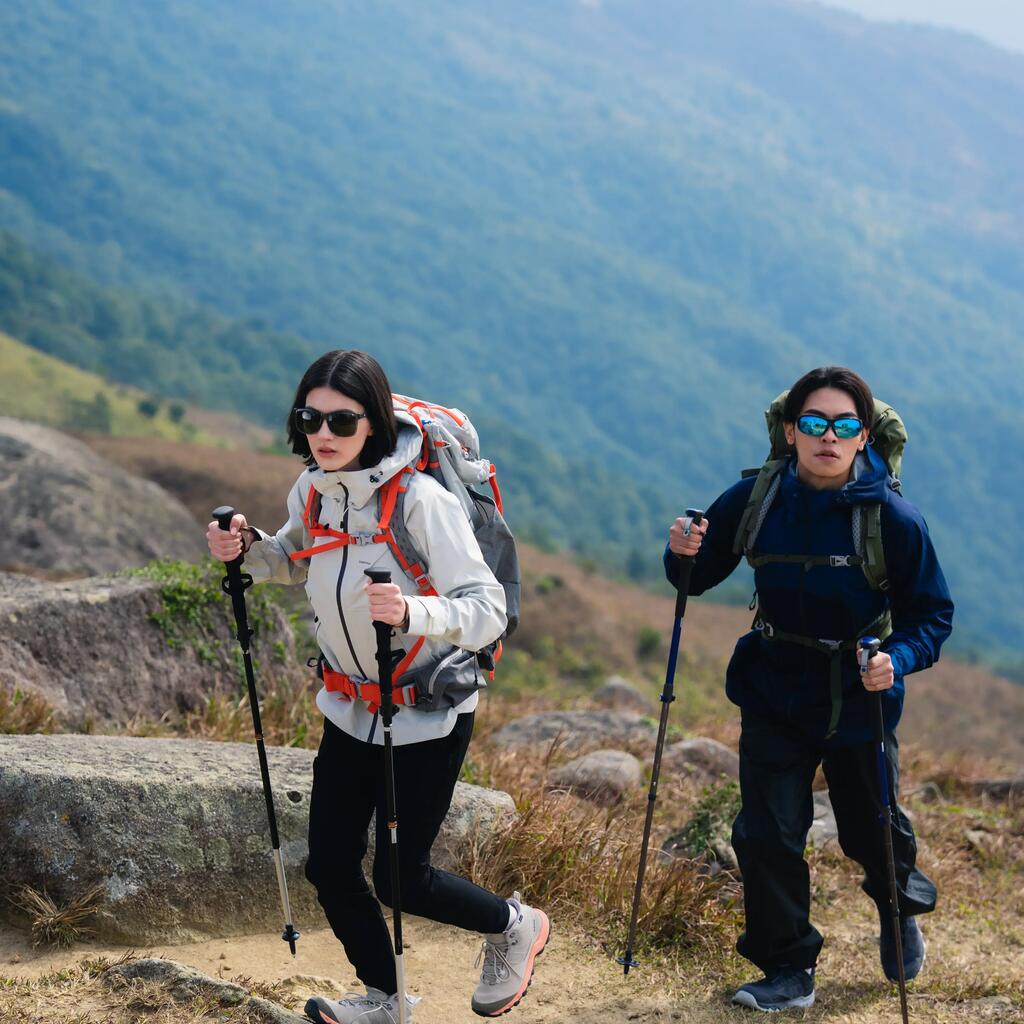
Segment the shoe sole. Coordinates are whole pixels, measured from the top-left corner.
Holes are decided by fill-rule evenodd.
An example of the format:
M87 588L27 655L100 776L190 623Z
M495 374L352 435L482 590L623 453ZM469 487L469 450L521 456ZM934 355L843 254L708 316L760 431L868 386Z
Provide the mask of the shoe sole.
M815 1001L815 993L813 992L804 997L798 997L789 1001L783 1006L764 1006L758 1003L756 999L751 993L741 990L733 996L732 1003L762 1012L781 1012L792 1009L803 1009L811 1007Z
M304 1007L304 1012L309 1019L317 1024L338 1024L338 1022L329 1012L325 1004L321 1005L323 1001L317 997L309 998Z
M524 982L513 998L499 1008L491 1009L479 1009L475 1006L471 1006L474 1013L483 1017L497 1017L509 1012L522 1001L530 986L534 972L536 960L543 952L549 940L551 931L549 919L544 912L537 910L542 918L542 929L530 952L524 972Z

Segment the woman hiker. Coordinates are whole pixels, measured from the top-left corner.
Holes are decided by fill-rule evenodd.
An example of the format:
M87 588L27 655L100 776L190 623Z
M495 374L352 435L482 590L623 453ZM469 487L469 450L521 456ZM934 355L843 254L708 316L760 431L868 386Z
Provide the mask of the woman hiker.
M236 514L229 533L210 522L206 539L214 557L227 562L244 553L246 570L258 581L305 585L315 616L324 685L315 698L325 718L323 736L314 765L306 872L330 925L367 990L365 995L310 998L305 1011L318 1024L393 1024L399 1019L396 968L391 940L379 903L392 904L381 729L377 713L375 620L394 626L393 643L408 655L397 668L393 733L402 910L484 935L482 975L470 1003L476 1014L496 1017L519 1002L529 985L535 960L548 941L549 923L545 913L521 903L518 893L506 901L464 879L430 866L430 850L447 812L472 733L478 695L474 687L453 688L435 711L417 705L403 683L411 678L438 678L434 670L458 650L479 651L500 638L507 624L504 591L487 565L459 500L426 472L409 473L404 496L404 526L428 567L433 596L424 596L378 533L378 492L419 459L423 437L414 417L394 408L388 380L378 362L362 351L340 350L327 353L309 367L299 384L287 426L291 448L307 464L287 497L288 520L276 534L264 533ZM368 824L377 810L373 897L360 865L368 847ZM391 569L394 583L369 583L363 569ZM337 540L345 535L364 534L359 545Z
M744 884L745 926L736 949L764 973L762 980L741 986L732 1001L763 1012L810 1006L814 1000L814 970L824 939L809 921L809 872L803 854L812 815L812 783L819 763L823 767L844 853L864 868L863 888L880 909L880 958L886 978L897 979L896 949L888 909L888 875L881 829L870 695L882 694L894 827L895 863L906 979L918 975L926 949L917 917L935 908L936 887L916 866L916 841L910 821L897 804L898 750L894 733L902 711L905 675L930 667L951 630L953 605L922 515L891 486L887 467L869 439L875 404L868 385L848 368L822 367L805 374L786 395L781 418L786 442L796 450L781 466L776 491L743 520L756 481L747 477L728 489L711 505L699 526L678 518L671 528L664 562L670 582L678 580L678 555L696 555L688 593L698 595L726 579L745 552L754 567L758 613L754 629L739 639L726 673L727 695L741 708L740 775L742 806L731 833ZM854 537L855 523L871 522L871 508L879 509L886 582L878 589L869 583ZM855 646L868 633L885 641L861 676Z

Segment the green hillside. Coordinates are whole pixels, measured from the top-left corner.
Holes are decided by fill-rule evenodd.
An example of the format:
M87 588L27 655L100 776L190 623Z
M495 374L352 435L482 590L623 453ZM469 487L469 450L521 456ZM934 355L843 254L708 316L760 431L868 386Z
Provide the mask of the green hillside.
M207 304L266 333L242 358L232 346L194 346L148 329L146 351L188 353L211 379L229 379L242 364L253 394L223 387L216 400L271 418L311 349L356 343L377 352L399 381L541 434L553 460L537 478L543 490L573 493L578 470L629 496L629 514L614 517L618 553L655 551L666 507L705 503L764 453L760 408L806 368L833 360L854 365L905 415L911 430L905 489L927 514L959 603L959 637L985 649L1021 645L1021 449L998 441L1020 434L1024 364L1024 181L1024 60L948 33L877 26L811 4L754 1L610 0L598 5L536 0L504 8L477 2L298 2L212 9L193 0L166 6L48 1L0 12L0 225L102 281ZM100 346L94 356L116 380L132 372ZM548 525L572 535L563 515L549 514ZM313 341L277 343L275 331Z

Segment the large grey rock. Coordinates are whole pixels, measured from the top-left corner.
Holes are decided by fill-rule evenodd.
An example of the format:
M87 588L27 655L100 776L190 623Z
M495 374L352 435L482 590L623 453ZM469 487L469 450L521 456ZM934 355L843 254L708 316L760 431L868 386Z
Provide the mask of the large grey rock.
M159 985L175 1000L183 1003L200 1002L205 1009L212 1003L223 1009L239 1011L241 1018L256 1024L308 1024L308 1019L264 998L251 995L249 990L240 985L207 976L193 968L160 958L143 958L116 965L106 970L102 976L103 983L113 990L123 990L138 982Z
M11 913L6 897L24 885L46 890L59 904L101 885L104 897L92 925L101 939L138 944L281 928L283 924L254 744L63 735L0 738L0 910ZM314 751L270 747L268 754L280 835L296 926L322 921L322 913L302 872L307 853L308 804ZM456 868L469 835L486 835L515 818L514 804L508 795L461 784L432 852L436 865Z
M667 747L663 755L663 768L679 774L694 775L711 779L716 779L723 776L736 780L739 776L739 759L735 752L718 741L703 737L698 737L677 742Z
M55 584L15 574L0 573L0 688L26 690L41 694L55 709L64 727L121 722L140 716L157 719L166 712L201 706L218 687L234 694L241 683L229 601L215 589L221 574L217 573L204 592L210 603L195 606L195 622L184 609L176 618L161 593L162 584L140 577L100 577ZM273 670L297 663L293 630L283 610L259 595L249 598L251 622L256 631L252 647L258 669ZM174 634L167 632L166 623L170 621ZM182 601L180 587L174 600Z
M817 848L822 849L838 841L838 829L833 808L827 790L813 792L813 821L807 837L807 842Z
M627 680L620 676L614 675L609 677L601 687L594 693L593 698L596 703L604 707L635 712L647 716L653 716L657 713L653 702Z
M568 790L595 802L610 805L620 802L627 794L640 786L643 776L643 769L639 760L627 752L616 750L600 750L585 755L553 771L549 777L549 784L552 788Z
M650 719L636 713L606 709L558 711L525 716L508 723L493 736L493 743L510 750L549 747L557 741L559 748L571 752L600 748L621 748L634 747L645 750L653 747L658 730Z
M0 418L0 569L43 569L85 575L113 572L128 566L139 566L158 558L195 560L205 552L203 530L182 503L158 485L134 476L105 461L80 442L51 428L6 417Z

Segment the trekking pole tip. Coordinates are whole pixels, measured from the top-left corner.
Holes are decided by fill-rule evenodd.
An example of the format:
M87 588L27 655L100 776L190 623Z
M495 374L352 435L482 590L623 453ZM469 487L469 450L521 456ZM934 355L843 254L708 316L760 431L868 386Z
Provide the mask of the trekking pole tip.
M300 933L289 923L282 933L281 938L288 943L292 957L296 956L296 942L300 937Z
M616 959L617 963L623 966L624 972L624 976L628 976L629 971L631 967L639 967L639 963L634 959L633 959L631 951L627 951L624 955Z

